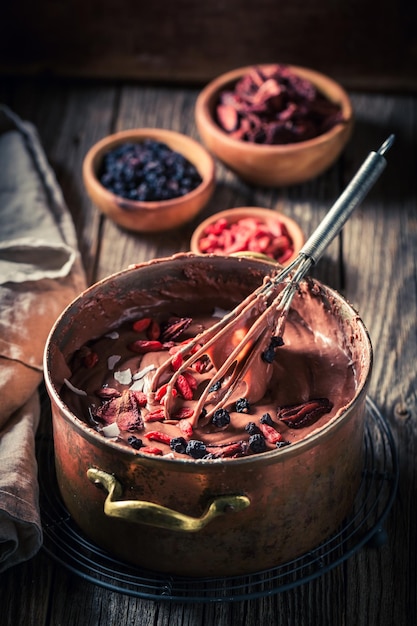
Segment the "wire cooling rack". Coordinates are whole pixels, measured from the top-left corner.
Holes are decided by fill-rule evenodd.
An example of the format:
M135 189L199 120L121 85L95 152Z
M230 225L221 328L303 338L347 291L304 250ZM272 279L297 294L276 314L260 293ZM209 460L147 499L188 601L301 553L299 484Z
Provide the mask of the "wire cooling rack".
M40 502L44 539L43 549L56 561L83 579L113 591L145 599L181 602L227 602L252 599L275 594L295 587L315 579L347 559L358 550L367 546L377 547L386 541L386 535L383 525L394 499L398 481L398 466L395 446L389 426L371 399L366 399L365 446L365 459L361 482L355 501L353 513L346 519L337 532L315 549L298 558L276 567L254 574L234 577L204 578L181 577L145 570L116 559L86 538L71 518L61 498L56 479L52 436L41 434L37 440L37 455L39 467Z

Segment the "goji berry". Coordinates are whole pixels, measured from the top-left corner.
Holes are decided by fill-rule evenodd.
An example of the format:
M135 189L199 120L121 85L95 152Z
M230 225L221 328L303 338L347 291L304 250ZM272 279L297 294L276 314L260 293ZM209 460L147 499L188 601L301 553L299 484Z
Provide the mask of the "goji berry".
M144 417L145 422L163 421L165 417L164 409L162 408L157 408L147 413Z
M149 340L156 340L160 338L161 331L159 323L155 320L152 320L148 328L146 333Z
M143 354L155 351L160 351L163 347L161 342L157 340L136 340L128 346L130 350L134 352L139 354Z
M186 371L184 371L183 374L184 377L192 390L198 389L197 388L198 384L197 380L190 372Z
M147 439L156 441L169 445L171 440L171 439L167 434L160 431L150 431L144 435Z
M155 393L155 400L162 403L163 402L167 392L168 388L168 383L167 383L158 388L158 389ZM172 397L176 397L178 393L176 389L172 387L171 393Z
M141 318L143 319L136 320L133 324L133 330L137 332L141 332L146 330L150 325L152 320L150 319L152 318Z
M157 456L163 455L163 451L160 449L156 447L150 446L145 446L141 448L140 447L140 451L151 455L159 455Z
M190 385L187 380L183 374L180 374L177 379L175 384L179 394L185 399L188 400L192 400L193 396L193 391L190 386Z
M184 360L182 355L180 352L176 352L178 353L174 354L171 360L171 366L174 371L177 371L182 365Z
M191 423L186 419L182 419L178 422L178 426L181 431L184 435L185 437L190 438L193 436L193 428Z

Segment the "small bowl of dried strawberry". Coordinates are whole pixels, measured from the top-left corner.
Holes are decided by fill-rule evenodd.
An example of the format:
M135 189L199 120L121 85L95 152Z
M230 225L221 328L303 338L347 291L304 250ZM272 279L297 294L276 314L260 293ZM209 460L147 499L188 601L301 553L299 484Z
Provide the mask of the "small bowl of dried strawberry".
M86 155L83 164L83 178L87 193L95 205L118 225L129 230L143 232L153 232L167 230L181 226L194 218L210 200L215 187L215 160L200 143L187 135L170 130L155 128L142 128L123 131L107 136L92 146Z
M216 254L226 256L233 255L269 258L284 266L289 264L296 256L303 245L305 240L304 234L298 224L291 218L284 214L272 209L257 207L238 207L219 212L212 215L199 224L192 235L190 247L191 251L197 254Z
M313 70L302 67L278 64L245 67L228 72L211 81L199 94L195 108L195 120L201 139L210 152L241 178L251 184L276 187L301 183L320 175L336 161L350 138L353 127L353 110L349 96L342 86L329 77Z

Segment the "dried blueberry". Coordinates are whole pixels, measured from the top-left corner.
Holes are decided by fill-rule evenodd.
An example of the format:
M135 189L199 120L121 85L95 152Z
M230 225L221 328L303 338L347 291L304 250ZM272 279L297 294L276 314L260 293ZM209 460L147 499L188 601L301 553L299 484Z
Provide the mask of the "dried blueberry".
M106 154L98 177L104 187L116 194L132 200L147 201L155 201L175 198L186 194L195 189L203 180L195 167L181 154L172 150L165 144L151 139L147 139L140 143L124 143Z
M170 440L170 448L175 452L181 454L186 454L187 444L186 440L182 437L177 437Z
M196 459L202 458L206 455L207 451L206 446L202 441L198 440L190 440L186 447L186 453L192 457Z
M236 411L239 413L249 413L250 411L250 406L249 401L245 398L241 398L236 401Z
M215 411L213 415L212 420L213 425L220 428L223 427L227 426L230 422L230 416L229 412L225 409L224 408L220 408Z
M273 426L274 424L270 414L268 413L264 413L260 419L260 423L270 425L268 426Z
M266 450L266 446L265 439L261 434L255 434L250 436L249 441L249 446L250 450L254 453L260 453L265 451Z
M276 442L276 446L278 449L290 445L290 441L282 440L284 441L278 441Z
M245 426L246 433L247 431L249 435L259 434L260 432L260 430L257 425L253 422L248 422Z
M261 357L265 362L270 363L274 362L275 356L275 349L284 345L283 337L277 336L272 336L268 348L262 352Z
M127 440L127 441L134 449L139 450L143 445L143 441L135 436L129 436Z

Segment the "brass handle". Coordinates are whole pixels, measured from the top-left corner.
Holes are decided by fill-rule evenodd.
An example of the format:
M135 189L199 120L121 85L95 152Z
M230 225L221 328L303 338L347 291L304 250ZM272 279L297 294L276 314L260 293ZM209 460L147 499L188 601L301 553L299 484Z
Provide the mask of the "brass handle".
M250 498L240 495L220 496L213 500L201 517L197 518L183 514L179 512L157 504L145 501L127 500L118 500L122 494L122 486L113 475L96 468L87 469L87 475L90 481L96 484L100 484L109 492L104 504L104 512L107 516L121 518L132 522L146 524L170 530L193 532L198 531L207 525L215 517L232 512L237 512L246 508L250 505Z

